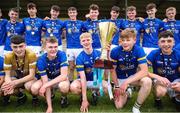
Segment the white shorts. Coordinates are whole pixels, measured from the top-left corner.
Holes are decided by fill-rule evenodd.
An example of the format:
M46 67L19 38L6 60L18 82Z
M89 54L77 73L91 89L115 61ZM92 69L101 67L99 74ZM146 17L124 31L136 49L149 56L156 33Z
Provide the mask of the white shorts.
M143 47L144 51L146 54L147 57L149 55L151 51L158 49L159 48L153 48Z
M4 45L0 46L0 56L3 57L4 57Z
M68 49L66 50L67 58L68 61L75 61L77 57L83 50L82 48L78 49Z
M41 46L27 46L27 48L31 49L36 55L38 58L40 56Z

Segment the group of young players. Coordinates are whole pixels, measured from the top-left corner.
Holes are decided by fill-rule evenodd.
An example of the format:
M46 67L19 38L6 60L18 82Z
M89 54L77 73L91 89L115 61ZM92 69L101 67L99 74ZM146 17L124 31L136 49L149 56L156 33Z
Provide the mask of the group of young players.
M98 20L99 10L98 5L94 4L90 5L88 17L85 22L77 20L77 9L74 7L69 7L68 12L69 20L62 21L58 19L60 12L59 6L53 5L50 10L51 17L47 17L43 20L37 17L37 6L33 3L27 4L28 18L23 18L21 22L17 21L19 14L18 9L14 8L10 9L9 14L10 20L2 19L0 21L0 53L2 57L0 57L0 79L1 93L3 100L3 105L7 106L10 101L10 95L14 94L17 95L17 104L20 105L26 101L27 97L23 90L25 89L32 94L32 102L35 106L39 101L38 96L45 96L47 103L47 108L46 113L53 113L52 100L55 94L53 89L58 89L61 93L61 103L62 107L67 107L68 103L67 95L69 92L80 95L80 112L88 112L89 102L87 96L87 89L91 89L92 93L92 104L96 106L100 87L94 84L94 70L93 65L95 61L101 57L101 46L100 35L98 27L98 23L106 21L110 22L114 22L117 28L112 40L111 45L106 48L110 50L110 57L113 62L113 69L110 69L112 80L114 84L113 89L115 107L119 109L123 107L132 94L132 86L136 86L140 87L136 101L132 109L132 113L140 113L139 109L149 95L152 87L153 87L155 99L155 105L158 109L162 108L161 96L162 98L167 92L175 104L176 104L178 111L180 107L180 51L180 36L179 32L180 26L180 22L175 20L176 10L173 6L166 9L166 14L167 18L162 21L156 18L155 14L157 11L155 3L151 3L146 6L146 10L148 17L145 19L136 17L136 7L130 5L127 9L127 13L128 19L118 19L120 10L118 6L113 6L110 12L111 18L107 20ZM65 32L66 41L67 45L66 52L62 52L62 33ZM108 89L109 85L106 76L102 82L102 87L105 93L108 93ZM77 70L77 78L73 77L75 66ZM152 68L153 72L152 73L148 71L148 66Z

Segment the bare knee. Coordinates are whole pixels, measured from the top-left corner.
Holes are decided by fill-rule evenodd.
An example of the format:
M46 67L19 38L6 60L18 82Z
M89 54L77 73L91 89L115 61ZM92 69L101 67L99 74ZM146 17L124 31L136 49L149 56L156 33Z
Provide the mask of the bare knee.
M32 83L31 89L31 93L35 95L38 95L40 87L42 86L42 82L39 81L35 82L33 85Z
M159 85L158 86L157 85L155 89L156 97L162 97L166 95L167 91L168 90L164 87Z
M36 81L34 80L27 82L24 84L24 86L27 91L31 91L32 84Z
M70 84L69 81L62 81L64 82L60 82L58 86L59 86L60 90L60 92L64 93L68 93L69 91Z
M151 89L152 85L152 80L148 77L143 77L145 78L141 79L141 86L146 88L147 89Z
M75 81L72 83L71 83L70 87L70 91L74 94L80 94L81 92L81 88L80 84Z

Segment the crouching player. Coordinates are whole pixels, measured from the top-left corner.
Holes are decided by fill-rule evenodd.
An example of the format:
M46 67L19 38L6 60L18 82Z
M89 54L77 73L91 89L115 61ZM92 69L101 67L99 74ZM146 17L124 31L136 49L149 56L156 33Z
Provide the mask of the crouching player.
M47 108L46 113L52 113L53 111L52 107L52 103L51 99L52 91L51 89L55 88L60 90L59 91L62 93L61 100L61 105L62 107L66 107L68 104L67 98L66 95L69 91L69 86L70 84L68 78L67 79L68 65L67 58L65 53L59 50L58 49L58 43L57 39L53 37L50 37L46 39L45 44L45 48L47 52L43 55L37 60L37 65L38 71L41 77L41 80L36 81L32 86L31 90L33 94L37 95L39 94L43 97L45 92L45 95L47 103Z
M30 91L32 85L35 81L35 75L36 61L36 57L35 53L27 49L26 50L25 38L19 35L13 35L15 36L11 37L11 44L12 52L5 55L4 63L5 77L5 81L1 87L4 94L5 95L3 99L3 104L6 105L8 104L10 100L9 99L11 94L16 94L18 98L17 100L17 104L19 105L24 104L27 98L25 94L23 91L24 87L27 91Z
M174 101L178 107L177 106L177 110L180 110L180 87L180 53L178 50L172 49L175 43L174 40L172 32L168 31L164 31L160 33L158 43L160 48L151 52L148 56L147 59L149 64L151 65L153 69L153 73L149 73L149 75L152 79L153 78L154 87L156 99L155 100L155 106L159 109L160 109L164 106L162 106L161 97L165 96L166 93L170 94L169 95Z
M144 102L148 96L151 90L151 87L152 83L151 79L147 77L148 71L147 61L146 60L146 56L142 48L136 45L135 46L136 40L136 34L134 30L127 28L121 32L120 44L121 46L114 48L111 52L110 56L114 63L114 68L112 71L112 78L115 85L115 98L114 102L117 109L119 109L123 107L127 101L128 95L131 93L129 92L131 91L127 90L130 85L136 86L140 86L140 90L139 90L137 99L132 109L132 112L135 113L140 113L140 111L139 109Z
M92 104L96 105L97 103L97 93L99 89L98 88L100 87L96 86L96 88L93 84L93 65L96 59L99 59L101 52L92 48L92 37L90 33L82 33L80 37L80 42L83 47L83 51L79 54L76 60L76 65L77 71L79 75L79 79L75 80L71 83L70 89L72 93L77 94L83 95L82 96L80 111L83 112L88 112L88 108L89 104L87 97L87 88L92 89ZM105 93L107 93L107 82L103 80L102 83L103 88Z

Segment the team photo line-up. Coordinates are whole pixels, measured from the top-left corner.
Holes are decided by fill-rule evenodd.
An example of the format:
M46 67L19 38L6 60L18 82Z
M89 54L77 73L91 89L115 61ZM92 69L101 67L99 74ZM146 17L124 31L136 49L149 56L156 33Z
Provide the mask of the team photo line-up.
M175 19L176 11L176 7L168 7L165 11L166 18L162 20L156 18L157 9L155 3L149 3L146 7L147 18L136 17L136 6L128 6L126 10L127 15L127 19L119 19L120 8L117 6L113 6L110 11L111 18L98 20L99 8L97 4L91 4L89 7L89 12L86 16L86 21L77 20L77 9L74 7L68 7L68 13L69 19L63 21L59 19L60 9L59 5L53 5L50 9L50 16L43 19L36 17L37 9L36 4L31 2L27 4L27 11L30 17L23 18L21 22L17 21L19 16L19 9L15 8L11 8L8 13L10 20L2 19L2 13L0 9L0 86L0 94L2 98L2 105L7 107L10 102L10 96L17 96L17 104L22 105L26 102L27 98L25 90L32 95L32 105L38 105L40 95L45 98L47 106L46 113L53 113L52 100L55 94L54 89L61 91L60 103L62 107L68 107L69 101L67 95L70 93L76 94L80 99L80 112L88 112L90 103L87 97L87 89L90 89L92 97L91 105L98 105L98 96L109 95L110 99L114 101L114 104L117 109L123 108L127 101L132 95L133 87L139 87L136 101L132 107L132 113L141 113L140 108L150 93L152 88L154 95L154 103L156 108L160 110L163 106L160 98L168 94L176 108L180 112L180 32L180 21ZM62 35L64 35L66 42L66 46L65 51L62 47ZM113 33L109 32L110 24L115 26L110 29ZM100 26L101 23L109 23L105 26ZM109 43L107 40L108 35L111 38ZM76 71L78 76L74 77L74 71ZM106 26L108 28L108 33L105 31ZM97 67L101 64L105 65L102 67ZM96 61L102 61L98 64ZM110 68L105 68L111 65Z

